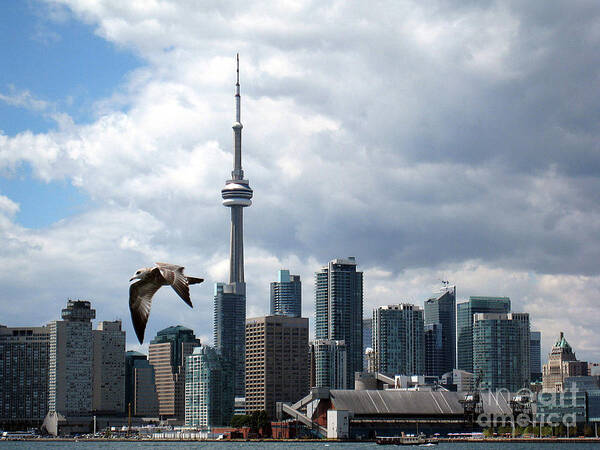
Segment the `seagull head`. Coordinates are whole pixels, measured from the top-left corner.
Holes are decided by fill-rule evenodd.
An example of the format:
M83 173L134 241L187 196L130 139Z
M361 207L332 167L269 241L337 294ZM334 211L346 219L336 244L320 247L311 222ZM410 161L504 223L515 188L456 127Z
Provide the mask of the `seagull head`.
M148 268L141 268L137 270L134 275L129 281L132 281L136 279L141 279L152 269Z

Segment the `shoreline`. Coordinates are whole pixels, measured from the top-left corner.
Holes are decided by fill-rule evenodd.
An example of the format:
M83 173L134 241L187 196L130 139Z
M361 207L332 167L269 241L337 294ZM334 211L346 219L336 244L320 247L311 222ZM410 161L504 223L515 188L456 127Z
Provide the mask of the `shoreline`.
M326 443L333 442L338 443L377 442L374 440L350 440L328 439L144 439L122 438L62 438L18 438L12 439L8 438L0 439L0 441L23 442L23 441L32 442L123 442L149 443L158 442L162 443L175 442L204 442L217 443L238 442L283 443L312 443L319 442ZM572 438L560 437L552 438L483 438L479 439L459 438L440 438L437 442L444 443L539 443L600 443L600 438L592 437L576 437Z

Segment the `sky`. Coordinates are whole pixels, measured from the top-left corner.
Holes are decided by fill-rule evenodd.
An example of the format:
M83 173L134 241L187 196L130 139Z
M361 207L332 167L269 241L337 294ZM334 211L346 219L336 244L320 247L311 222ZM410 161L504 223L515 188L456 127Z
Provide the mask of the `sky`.
M333 258L355 256L365 277L364 316L377 306L405 302L421 305L445 279L456 285L459 301L473 295L510 296L514 312L530 312L532 328L543 331L543 360L561 330L581 360L600 361L600 68L600 3L594 0L573 2L440 0L356 2L285 1L275 2L210 1L30 0L0 4L0 265L0 323L10 326L37 326L59 318L68 298L90 300L99 320L123 319L128 349L147 350L137 343L128 312L128 280L137 269L161 261L184 265L189 275L206 278L203 284L190 288L194 309L189 309L171 290L161 289L155 297L146 333L148 340L160 329L178 324L192 328L205 344L212 341L213 283L228 281L229 210L221 205L220 191L232 171L235 55L240 52L244 171L254 191L253 205L244 211L247 317L269 314L269 284L283 267L302 277L304 317L314 318L314 272Z

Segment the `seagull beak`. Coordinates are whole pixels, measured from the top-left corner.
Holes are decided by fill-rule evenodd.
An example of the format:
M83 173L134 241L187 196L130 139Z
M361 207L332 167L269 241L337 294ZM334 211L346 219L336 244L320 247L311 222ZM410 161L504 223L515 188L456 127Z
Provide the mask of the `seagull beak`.
M130 280L130 282L137 278L138 277L131 277L133 278L130 278L129 282Z

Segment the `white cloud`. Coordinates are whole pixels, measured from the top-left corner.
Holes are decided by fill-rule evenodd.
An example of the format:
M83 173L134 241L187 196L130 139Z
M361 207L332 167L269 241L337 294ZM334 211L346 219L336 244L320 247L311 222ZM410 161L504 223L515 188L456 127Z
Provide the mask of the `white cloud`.
M0 170L13 170L23 163L31 165L34 176L47 181L66 179L95 201L87 211L38 231L23 229L14 222L19 205L0 195L0 231L6 244L0 258L19 275L5 279L7 295L0 297L7 321L17 322L21 311L43 301L48 305L35 316L40 321L55 319L68 296L92 297L100 318L120 315L127 325L129 344L134 344L126 306L127 280L135 269L161 259L186 265L188 273L207 278L191 292L195 307L191 312L167 289L158 293L146 335L150 336L163 326L183 323L205 338L212 336L212 283L228 279L229 212L220 203L220 190L230 172L234 112L235 52L241 52L243 147L244 170L255 192L253 207L245 209L246 265L249 316L268 312L268 284L283 266L303 277L304 315L314 314L312 273L333 257L356 255L365 273L365 312L376 305L408 300L421 303L439 278L455 280L461 295L509 295L548 336L563 326L576 350L600 359L593 323L598 286L599 226L596 86L575 51L553 61L562 51L561 33L551 33L538 23L541 12L532 7L471 6L446 2L394 2L378 5L302 2L288 4L220 2L198 6L193 2L62 1L65 6L111 44L136 52L147 64L127 75L127 82L94 106L97 118L81 125L23 90L1 95L4 102L52 114L58 127L47 133L24 132L11 137L0 134ZM551 29L579 31L589 37L589 21L577 15L574 24L557 14L549 19ZM582 85L589 93L571 109L560 95L579 94ZM595 55L595 46L588 38L577 51ZM34 281L39 277L49 281L42 292ZM582 74L569 73L570 66L578 66Z
M0 101L1 101L9 105L37 111L43 111L48 108L49 105L46 101L35 98L30 92L26 90L18 91L14 86L10 86L10 92L7 94L0 93Z
M7 197L2 195L0 195L0 211L10 216L14 216L19 210L19 205Z

